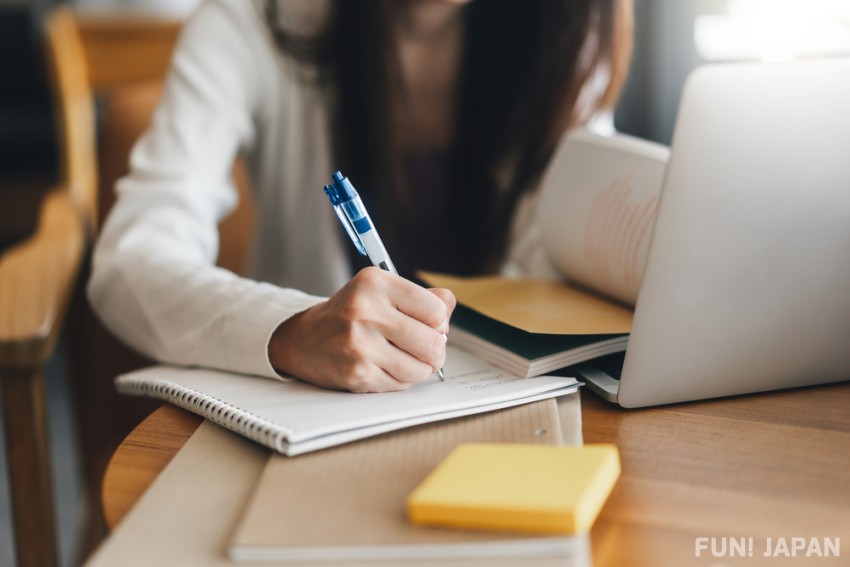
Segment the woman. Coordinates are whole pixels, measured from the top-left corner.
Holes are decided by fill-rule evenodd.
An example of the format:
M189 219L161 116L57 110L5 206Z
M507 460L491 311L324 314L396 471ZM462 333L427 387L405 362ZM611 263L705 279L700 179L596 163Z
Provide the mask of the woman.
M89 294L95 309L112 330L130 344L161 361L271 376L285 373L322 386L362 392L399 390L424 380L445 361L444 335L455 300L447 290L426 290L408 280L370 267L354 272L352 249L321 189L333 169L341 169L357 186L400 272L409 278L416 268L472 275L496 271L534 237L526 213L537 181L563 131L615 100L625 73L631 36L630 3L626 0L480 0L473 2L442 0L275 1L208 0L187 25L177 48L165 92L150 129L133 150L130 175L118 183L119 198L98 242ZM213 267L217 251L217 222L234 208L237 196L228 178L232 162L240 151L250 166L259 212L251 280Z

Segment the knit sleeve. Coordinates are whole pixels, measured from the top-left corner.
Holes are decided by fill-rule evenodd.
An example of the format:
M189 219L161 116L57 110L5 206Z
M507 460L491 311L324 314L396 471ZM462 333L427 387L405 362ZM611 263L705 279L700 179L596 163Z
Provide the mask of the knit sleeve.
M256 114L275 69L274 55L254 3L243 0L211 0L202 5L181 34L163 95L151 125L131 154L131 173L117 184L118 199L97 242L88 292L93 307L105 324L129 345L162 362L184 365L196 365L267 376L277 376L266 355L269 337L283 320L323 300L292 289L285 289L239 277L214 265L218 250L218 222L236 207L237 199L230 172L237 152L252 145L257 137Z

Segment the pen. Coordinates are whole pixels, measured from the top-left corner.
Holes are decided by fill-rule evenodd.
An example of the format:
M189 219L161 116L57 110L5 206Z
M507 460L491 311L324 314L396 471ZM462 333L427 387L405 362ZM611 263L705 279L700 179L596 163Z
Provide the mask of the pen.
M339 170L332 174L333 183L325 186L324 190L330 201L340 221L360 254L368 257L374 266L397 275L398 273L388 254L378 233L356 190L349 180ZM440 380L444 381L444 373L442 368L437 371Z

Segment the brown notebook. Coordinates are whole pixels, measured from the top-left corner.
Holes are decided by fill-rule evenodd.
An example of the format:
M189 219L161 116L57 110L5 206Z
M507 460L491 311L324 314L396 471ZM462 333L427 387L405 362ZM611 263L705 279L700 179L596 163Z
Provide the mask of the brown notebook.
M528 377L544 375L562 368L626 349L633 316L632 309L603 297L564 283L532 278L513 278L494 276L470 277L466 278L419 271L418 276L429 285L448 288L455 294L458 304L452 316L449 343L517 376Z
M573 538L502 534L423 527L410 524L405 515L405 498L457 444L467 442L493 442L563 444L555 400L546 400L509 409L409 429L295 458L272 456L264 470L229 547L230 558L240 561L398 560L423 558L539 556L571 556L578 544Z

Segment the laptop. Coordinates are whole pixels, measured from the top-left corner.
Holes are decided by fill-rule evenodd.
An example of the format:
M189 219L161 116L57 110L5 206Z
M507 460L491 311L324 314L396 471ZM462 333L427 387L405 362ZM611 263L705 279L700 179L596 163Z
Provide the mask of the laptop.
M850 380L850 57L777 64L728 64L699 67L689 78L684 88L645 271L638 297L629 344L620 368L616 356L572 367L595 393L624 407L642 407Z

